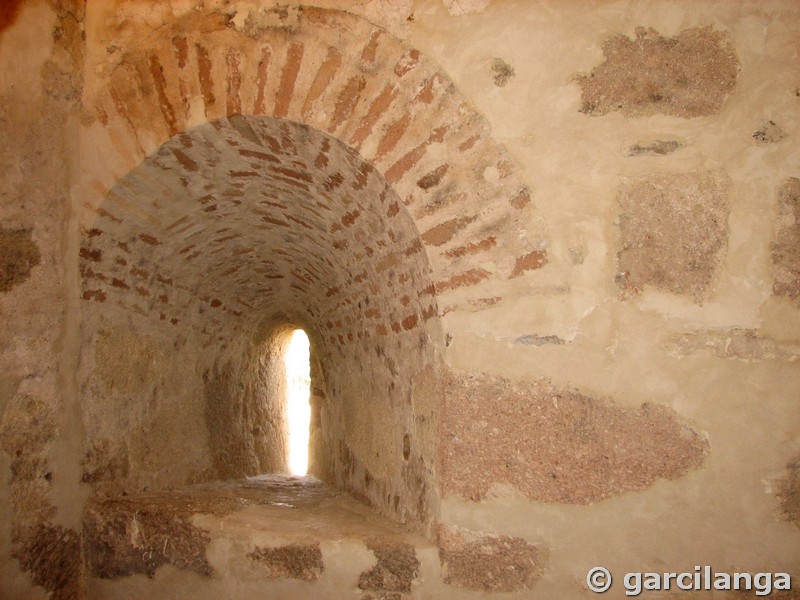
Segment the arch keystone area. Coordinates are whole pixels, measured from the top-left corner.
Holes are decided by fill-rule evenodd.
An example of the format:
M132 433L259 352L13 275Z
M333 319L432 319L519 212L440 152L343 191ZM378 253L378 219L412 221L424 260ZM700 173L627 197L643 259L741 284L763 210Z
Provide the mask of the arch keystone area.
M480 292L547 263L545 238L529 229L530 190L516 177L514 161L491 139L488 124L466 102L436 65L380 28L360 18L340 11L304 7L288 11L253 12L240 30L218 15L189 15L155 31L144 27L117 41L115 65L86 82L85 109L97 120L83 129L82 150L96 167L83 173L79 188L87 210L82 222L88 229L108 190L131 169L176 134L199 125L235 115L270 116L308 125L341 141L382 174L395 191L414 222L433 271L433 280L439 294L480 296Z

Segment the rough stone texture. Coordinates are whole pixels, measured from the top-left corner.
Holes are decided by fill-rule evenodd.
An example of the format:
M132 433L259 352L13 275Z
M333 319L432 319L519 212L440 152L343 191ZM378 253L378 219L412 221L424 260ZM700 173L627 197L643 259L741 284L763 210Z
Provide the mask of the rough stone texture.
M653 29L638 27L633 40L624 35L611 36L602 46L606 60L587 75L577 78L582 90L581 112L593 115L602 115L618 110L627 116L646 116L659 113L686 118L710 115L719 111L734 88L739 68L737 57L728 36L709 27L687 29L674 38L664 38Z
M800 179L792 177L785 181L779 192L779 216L778 227L775 241L772 246L772 260L775 280L773 291L776 295L787 297L795 303L800 305Z
M494 484L510 484L530 498L542 502L589 504L615 495L647 488L658 478L675 479L702 464L709 444L700 434L681 422L676 414L665 406L644 404L638 409L616 407L609 400L591 398L573 390L559 389L546 380L518 384L496 376L452 372L444 383L445 402L441 433L441 478L444 491L476 502L485 497Z
M788 473L785 478L779 481L775 492L779 499L780 503L780 508L785 518L795 524L800 528L800 456L787 465Z
M76 531L58 526L40 524L34 529L17 532L15 536L19 542L15 545L14 554L23 570L30 573L33 582L51 593L50 600L75 600L81 597L83 567L80 538Z
M70 378L80 350L73 350L68 306L75 274L65 256L71 249L67 225L70 221L69 178L70 141L76 139L68 124L77 125L75 101L80 95L83 44L82 35L83 3L56 0L37 3L3 2L0 24L3 63L0 90L0 298L0 392L0 471L0 597L25 598L43 595L62 600L81 597L81 551L77 510L70 510L80 503L77 456L69 452L80 446L77 420L66 419L77 398ZM33 35L20 34L20 27L30 27L32 12L38 28ZM15 585L15 571L30 582L30 590Z
M697 303L709 297L716 269L727 246L729 202L728 197L729 181L726 176L717 173L694 172L685 173L658 174L624 180L618 196L620 249L618 255L619 284L625 291L640 291L646 286L652 286L662 291L692 296Z
M783 469L797 432L795 345L798 315L788 291L769 299L768 248L781 228L769 206L778 184L796 170L798 4L792 0L724 2L500 2L481 15L454 18L446 13L486 8L488 1L320 0L325 6L379 16L366 21L338 11L284 7L271 2L43 0L2 5L17 18L0 24L0 222L6 231L30 230L42 259L25 280L0 294L0 397L3 449L0 453L0 598L28 600L71 589L74 541L86 489L133 492L268 468L257 440L276 451L281 428L264 416L280 370L268 368L279 348L270 310L311 306L304 324L283 313L284 323L308 325L317 344L314 378L313 468L400 520L436 515L496 531L541 531L554 545L554 561L532 595L550 599L581 595L571 559L602 554L609 563L678 566L686 556L704 556L715 565L800 565L796 524L776 519L778 500L761 483ZM522 377L545 375L594 397L667 399L710 434L717 454L698 473L593 507L546 505L504 489L476 504L453 495L436 511L440 394L419 381L422 370L437 376L439 357L453 365ZM684 299L650 293L639 302L618 303L608 275L615 270L614 197L621 175L724 168L732 177L731 249L708 287L713 302L694 307ZM578 88L568 77L599 62L599 42L640 22L669 35L699 24L730 32L744 69L719 113L682 120L654 101L652 118L591 118L576 111ZM167 566L157 577L89 578L90 598L186 596L174 582L192 580L197 599L269 596L322 598L342 577L328 570L315 583L282 578L251 594L258 567L247 562L248 546L231 536L246 576L239 581L233 569L209 577ZM298 130L258 141L202 127L234 120L236 113L307 125L315 139L293 152ZM513 63L517 72L505 89L494 89L490 61L497 55ZM359 567L351 566L343 595L391 597L409 592L357 590ZM638 444L638 425L585 439ZM411 49L380 29L385 14L410 31ZM324 278L307 273L310 239L336 241L316 252ZM402 282L410 259L430 266L429 277ZM324 152L319 132L355 152L352 163L335 149ZM441 581L414 582L412 596L437 596ZM393 191L384 203L364 162L374 168ZM292 506L268 528L303 526ZM257 522L248 508L224 519L245 529ZM661 343L686 327L697 335L665 350ZM669 54L668 40L653 37L641 50ZM604 546L595 523L626 541ZM649 286L622 272L620 281L628 292ZM272 530L262 532L257 545L282 544ZM649 477L650 454L629 468ZM252 225L261 220L276 233L269 241ZM354 542L350 551L363 564L370 552ZM253 201L261 183L267 182L274 196ZM419 554L424 574L435 572L428 552ZM711 50L707 77L722 76ZM508 155L492 140L487 121L508 147ZM684 151L652 141L686 140ZM553 240L545 245L537 229L541 219ZM676 68L705 60L700 51ZM622 156L635 141L638 159ZM425 54L446 64L446 76ZM328 216L301 214L300 205ZM609 413L587 410L602 423ZM489 595L453 589L451 595Z
M515 75L515 72L512 66L500 58L495 58L492 62L491 70L495 73L494 78L495 85L499 87L503 87L507 84L509 79Z
M28 279L31 269L40 263L41 257L38 247L31 238L31 230L11 230L0 228L0 292L4 292Z
M275 547L259 547L253 552L248 555L249 559L263 568L270 578L291 578L306 581L317 581L324 569L320 547L318 543L315 544L291 544Z
M541 548L520 538L482 534L459 528L440 527L438 536L439 554L444 582L447 584L475 591L494 592L513 592L531 589L543 573L545 554Z
M231 563L264 585L275 579L296 579L310 584L324 579L323 548L339 558L353 545L372 549L379 561L374 568L362 573L358 589L352 580L352 591L361 590L381 598L408 591L419 569L415 546L432 547L424 538L409 534L405 527L380 517L349 495L312 477L266 475L248 479L200 484L176 490L92 498L86 508L83 535L86 542L88 575L96 579L119 579L138 572L159 580L158 569L164 565L211 576L215 582L228 576ZM223 559L213 548L227 547Z
M80 538L76 531L50 523L56 512L51 499L53 475L46 456L57 433L57 427L51 410L44 402L23 394L16 394L0 416L0 446L12 459L9 485L11 505L14 517L12 529L12 556L17 559L22 570L30 574L31 581L49 591L53 600L72 600L78 598L81 585L82 567Z
M535 334L530 334L516 337L514 341L515 344L541 346L551 344L562 345L567 342L563 339L554 335L547 335L543 336Z
M757 143L762 145L776 143L783 139L786 135L782 128L773 121L771 120L761 122L758 129L751 135Z
M366 592L361 596L361 600L407 600L411 598L410 594L412 584L418 577L420 564L413 546L407 543L374 538L367 541L367 546L376 555L377 563L369 570L364 572L359 576L358 587Z
M144 336L136 336L128 329L110 326L101 329L98 333L95 351L96 368L95 373L102 383L106 393L127 394L140 393L145 389L148 382L157 377L161 366L168 360L168 355L155 339Z
M626 155L630 157L635 156L659 155L660 156L670 154L685 146L683 143L676 140L657 140L650 143L638 143L628 148Z
M53 516L53 508L50 503L49 493L52 474L48 471L47 452L56 434L56 426L52 412L44 402L26 395L18 394L13 398L0 417L0 443L3 449L12 459L10 484L11 500L17 519L27 524L43 522Z
M205 556L205 547L211 541L207 533L191 524L190 519L197 510L197 500L190 495L168 496L154 494L143 498L129 499L124 497L108 498L96 498L87 505L83 524L83 536L85 541L87 568L92 577L111 579L139 573L153 577L157 569L164 564L170 564L180 569L188 569L210 577L213 571ZM223 509L232 510L236 505L221 503Z
M215 470L218 477L225 479L262 473L286 472L288 468L288 435L285 406L283 400L286 396L286 376L284 358L293 328L276 322L270 329L270 333L261 344L253 343L243 349L237 348L244 358L240 362L234 359L218 362L210 371L204 372L205 392L205 418L208 426ZM324 386L324 382L318 377L315 384Z
M669 338L664 345L666 350L675 356L683 356L702 351L709 351L721 358L733 358L745 361L759 361L777 358L789 360L797 360L800 356L800 343L782 342L761 334L757 330L739 329L733 329L725 331L717 331L713 330L675 335Z

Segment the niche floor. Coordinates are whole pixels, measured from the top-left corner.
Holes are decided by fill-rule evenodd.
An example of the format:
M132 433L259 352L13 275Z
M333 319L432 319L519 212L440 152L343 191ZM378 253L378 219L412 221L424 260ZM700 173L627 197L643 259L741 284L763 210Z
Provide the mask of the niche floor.
M313 478L270 475L233 482L217 482L179 490L92 499L87 507L84 524L89 599L230 598L351 598L365 600L442 597L434 590L441 582L436 548L429 541L378 515L352 497Z

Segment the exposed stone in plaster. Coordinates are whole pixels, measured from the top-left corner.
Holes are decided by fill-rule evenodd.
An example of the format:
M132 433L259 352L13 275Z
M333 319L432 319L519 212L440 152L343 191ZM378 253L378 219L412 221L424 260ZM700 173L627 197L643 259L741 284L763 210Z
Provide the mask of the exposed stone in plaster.
M605 61L594 69L591 74L578 77L582 92L581 112L593 115L602 115L618 110L627 116L646 116L659 113L685 118L705 116L718 112L734 88L739 67L738 61L728 35L708 27L688 29L673 38L664 38L651 28L637 27L635 40L619 34L611 37L603 45Z
M420 563L413 546L409 543L373 538L367 541L367 546L376 555L377 563L373 567L359 576L358 587L366 592L361 596L361 600L410 600L411 584L416 580L419 574Z
M276 547L259 547L248 555L249 559L258 565L261 571L267 574L268 578L291 578L310 582L318 580L324 569L321 550L319 543L309 544L300 544L295 543Z
M9 487L13 518L11 546L12 557L18 560L21 569L29 574L33 582L50 592L52 600L73 600L78 597L81 584L82 566L81 541L76 531L50 522L56 515L56 508L52 503L53 474L48 463L47 454L57 434L57 427L53 411L46 403L24 394L17 394L11 399L0 417L0 446L12 459Z
M760 335L757 330L739 329L733 329L724 331L712 330L676 335L669 338L665 344L667 351L676 356L683 356L702 351L709 351L721 358L734 358L746 361L758 361L778 358L790 360L796 360L800 355L800 343L779 342L768 336Z
M177 490L92 498L85 511L83 535L87 546L87 567L90 578L114 579L137 573L153 576L164 564L219 579L230 576L230 564L245 569L253 577L264 580L295 579L312 584L325 577L327 555L340 556L349 551L336 545L344 541L355 542L363 555L364 544L375 553L378 563L364 573L348 582L352 590L362 589L365 597L387 600L394 594L406 594L418 573L417 544L431 547L423 538L409 534L405 528L382 518L351 496L313 478L272 475L233 481L207 483ZM219 543L229 549L223 562L214 549Z
M684 173L656 174L624 180L618 196L620 249L618 253L618 270L622 275L617 281L624 290L641 290L646 286L652 286L663 291L691 296L698 303L708 298L717 267L727 246L729 202L728 198L729 180L724 174L709 172Z
M757 130L752 135L753 139L760 145L775 143L783 139L786 135L782 128L773 121L771 119L767 121L762 121Z
M153 494L133 499L123 497L94 499L86 506L83 523L83 536L85 541L87 568L92 577L111 579L139 573L152 577L161 565L170 564L180 569L188 569L210 577L213 571L205 556L205 549L211 538L205 531L191 524L190 519L201 508L206 511L214 510L228 512L237 508L237 503L229 498L222 498L213 507L207 502L200 504L197 497L190 495L162 495Z
M489 535L458 528L440 527L438 536L439 552L443 579L447 584L475 591L494 592L513 592L531 589L538 579L542 576L545 559L545 553L542 548L523 539L514 537Z
M665 155L670 154L682 148L685 144L676 140L657 140L650 143L638 143L628 148L626 155L630 157L634 156L651 155Z
M800 304L800 178L791 177L785 181L779 191L779 217L775 242L772 245L772 260L775 280L773 290L776 295L787 297L796 304Z
M54 47L50 58L43 67L42 72L43 89L50 100L63 101L77 107L83 87L83 62L85 39L83 24L85 6L84 2L49 0L57 14L57 23L52 32Z
M515 75L515 72L512 66L500 58L495 58L492 62L491 70L495 73L494 78L495 85L499 87L503 87L507 84L509 79Z
M645 404L638 409L616 407L608 400L589 397L573 390L561 389L546 380L522 383L484 374L451 372L443 384L444 403L441 429L442 483L444 492L477 501L485 497L494 484L510 484L532 499L542 502L589 504L615 495L647 488L658 478L675 479L702 464L709 444L701 435L683 423L673 411L666 406Z
M800 528L800 456L787 465L788 473L785 478L778 482L777 487L776 494L779 498L781 511L786 519L792 522Z
M535 334L529 334L527 335L519 336L514 341L515 344L539 346L551 344L562 345L567 342L563 339L554 335L547 335L543 336Z
M32 231L28 229L10 229L0 228L0 292L6 292L28 279L32 268L40 263L41 255L38 247L32 239Z
M124 484L130 473L130 459L127 446L122 445L116 440L111 440L107 438L95 438L86 450L81 463L83 471L81 479L84 483L88 483L101 493L110 492L120 488L124 490Z
M0 417L0 443L4 452L11 458L10 497L17 523L29 526L46 521L54 516L54 509L51 504L49 495L52 477L47 462L47 451L57 432L57 427L52 409L42 401L25 394L17 394L11 400Z
M163 368L169 358L168 354L155 338L135 333L128 328L105 325L98 333L95 349L95 373L103 383L106 392L121 395L140 393L163 373Z
M219 357L213 367L203 374L205 397L205 422L209 431L216 476L225 479L257 474L286 472L288 468L288 432L284 402L286 395L286 375L284 362L289 339L293 328L285 323L272 323L262 326L269 332L249 342L234 344L225 357Z
M81 542L78 532L56 525L41 523L34 527L20 527L15 532L15 544L13 554L23 570L31 574L32 582L50 592L50 600L75 600L83 597L82 592L83 558L81 550Z

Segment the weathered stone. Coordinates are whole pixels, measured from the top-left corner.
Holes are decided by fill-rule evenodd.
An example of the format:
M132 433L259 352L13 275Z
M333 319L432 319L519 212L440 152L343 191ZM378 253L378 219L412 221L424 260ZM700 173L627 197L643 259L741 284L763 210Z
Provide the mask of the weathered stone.
M131 499L123 497L113 498L96 498L90 502L86 509L83 521L83 537L85 541L87 567L93 578L112 579L139 573L153 577L158 568L166 564L209 576L214 572L205 557L205 549L210 540L208 533L192 525L190 519L197 510L195 499L187 495L172 496L152 495ZM223 502L222 510L231 511L236 504L226 506ZM206 502L202 508L209 510Z
M774 295L786 297L800 305L800 179L792 177L785 181L779 192L779 218L777 232L775 241L772 245L772 260L775 280L773 288Z
M718 111L733 90L739 69L737 57L728 36L709 27L688 29L673 38L664 38L654 30L638 27L633 41L624 35L615 35L602 44L606 60L589 74L577 78L582 90L581 112L593 115L602 115L618 110L627 116L645 116L659 113L686 118L710 115Z
M540 546L528 542L520 538L483 534L462 529L441 527L438 534L439 554L444 582L447 584L475 591L494 592L513 592L531 589L543 573L543 568L545 555Z
M8 229L0 228L0 292L6 292L27 280L33 267L39 264L41 260L39 248L32 239L32 233L30 229Z
M641 289L647 285L663 291L691 296L698 303L709 297L717 267L727 246L729 201L728 196L729 181L726 176L716 173L688 173L657 174L624 181L618 196L620 244L618 255L618 269L624 276L617 281L623 289Z
M702 463L709 446L703 436L684 424L672 410L664 406L646 404L637 409L617 407L607 400L593 398L572 390L560 389L547 380L519 383L483 374L451 372L444 385L444 417L441 428L442 484L445 492L476 501L485 498L494 484L510 484L535 501L587 504L627 492L645 489L661 478L676 479Z
M9 480L11 503L18 523L29 527L47 522L53 515L54 511L49 496L51 485L51 474L47 459L47 452L57 433L57 425L52 409L44 402L25 394L17 394L11 399L0 417L0 445L5 453L11 458L11 474Z
M255 563L271 578L287 578L298 579L309 582L318 580L324 568L320 546L316 544L291 544L275 547L259 547L247 556Z
M81 540L78 532L60 526L43 523L33 527L18 527L15 531L13 556L18 560L23 571L30 573L33 582L49 592L51 600L74 600L82 597L82 574L83 558L81 548Z
M495 85L499 87L503 87L507 84L509 79L515 75L513 67L503 60L499 58L495 58L492 62L492 71L495 73L494 78Z
M630 157L634 156L651 155L665 155L673 153L685 145L677 140L657 140L651 143L641 144L636 144L628 148L626 155Z
M536 334L530 334L526 335L520 336L513 340L515 344L540 346L549 344L562 345L566 343L564 339L554 335L541 336Z
M671 353L680 356L688 355L696 352L709 351L721 358L734 358L747 361L758 361L778 358L790 360L797 360L800 355L800 343L780 342L768 336L761 335L756 330L736 329L725 331L711 330L670 336L664 347Z
M772 120L768 120L761 123L756 131L752 135L753 139L760 144L768 144L775 143L783 139L786 135L784 131Z
M405 599L405 594L410 594L412 584L418 577L420 564L413 546L407 543L376 538L367 541L367 546L376 555L377 563L369 570L364 572L359 576L358 588L369 592L362 596L362 600L370 598L389 600L391 594L397 594L399 598Z
M777 484L776 494L780 501L780 508L785 518L795 524L800 528L800 457L799 457L787 465L788 474L781 480Z

